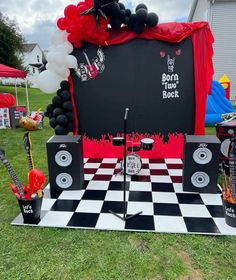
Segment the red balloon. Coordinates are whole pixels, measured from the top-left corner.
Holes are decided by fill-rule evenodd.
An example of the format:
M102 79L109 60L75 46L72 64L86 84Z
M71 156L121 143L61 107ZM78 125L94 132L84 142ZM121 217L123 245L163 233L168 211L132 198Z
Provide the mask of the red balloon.
M77 13L79 14L85 11L86 9L86 7L84 3L82 2L80 2L77 6Z
M73 35L74 34L70 34L67 36L67 40L71 43L72 43L76 40L75 39Z
M65 19L66 18L59 18L57 22L57 25L59 29L64 30L65 30L67 23Z
M69 17L73 17L77 16L77 8L76 6L71 4L72 5L68 5L64 10L64 14L65 16L71 18Z
M81 42L77 42L77 40L74 44L75 48L80 48L81 46Z
M93 0L85 0L84 4L85 4L86 9L91 8L93 5Z

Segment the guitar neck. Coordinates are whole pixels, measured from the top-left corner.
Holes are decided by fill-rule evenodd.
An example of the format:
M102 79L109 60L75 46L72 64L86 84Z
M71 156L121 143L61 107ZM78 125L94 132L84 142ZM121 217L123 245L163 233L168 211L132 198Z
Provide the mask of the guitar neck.
M30 150L27 150L27 157L29 168L30 170L34 169L33 159L32 158L32 154Z
M3 163L10 176L16 187L20 195L24 194L23 193L22 186L16 174L10 164L7 160L8 159L5 159L1 161L3 162Z
M88 57L86 53L84 51L84 55L90 69L91 70L92 70L92 66Z

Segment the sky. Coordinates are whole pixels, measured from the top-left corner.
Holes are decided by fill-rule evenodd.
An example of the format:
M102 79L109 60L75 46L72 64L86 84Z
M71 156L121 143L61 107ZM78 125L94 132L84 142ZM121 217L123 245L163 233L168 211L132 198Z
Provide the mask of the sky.
M27 43L38 43L42 50L48 49L50 45L50 40L57 27L56 24L58 18L62 16L66 6L70 4L78 4L79 0L27 0L0 0L0 12L7 16L13 21L14 19ZM155 12L159 18L159 22L186 21L190 12L191 6L193 0L123 0L118 1L124 3L126 7L131 9L134 13L135 8L138 4L143 3L147 5L149 12Z

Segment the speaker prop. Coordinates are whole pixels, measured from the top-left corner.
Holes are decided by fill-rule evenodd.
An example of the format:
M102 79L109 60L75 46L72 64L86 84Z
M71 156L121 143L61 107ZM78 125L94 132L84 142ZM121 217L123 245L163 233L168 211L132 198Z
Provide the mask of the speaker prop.
M183 190L188 192L211 193L217 193L217 187L218 167L219 163L220 143L219 139L215 136L199 136L187 135L185 137L184 156L183 179Z
M78 190L82 189L84 182L83 152L82 143L82 136L58 136L54 136L47 141L47 148L48 168L49 174L50 188L51 192L58 192L66 190Z

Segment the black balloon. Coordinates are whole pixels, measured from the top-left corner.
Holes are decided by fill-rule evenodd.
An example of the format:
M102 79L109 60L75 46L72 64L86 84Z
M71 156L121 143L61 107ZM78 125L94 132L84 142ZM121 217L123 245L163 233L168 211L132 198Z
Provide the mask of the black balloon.
M46 110L48 113L52 113L55 107L53 104L49 104L46 109Z
M74 113L72 112L66 112L66 114L65 114L67 117L69 121L73 121L74 119Z
M48 117L50 113L46 111L45 113L44 111L44 116L47 117Z
M116 2L114 2L110 5L109 5L107 9L108 9L107 11L108 15L109 15L113 17L117 17L119 16L120 8L119 4Z
M69 91L67 90L63 90L62 92L61 90L60 97L61 97L63 101L70 101L71 100L71 96Z
M137 15L135 14L131 14L129 22L129 24L132 24L136 22L137 20Z
M133 31L137 34L141 34L144 30L145 27L144 24L135 23L133 26Z
M65 80L61 82L60 85L61 89L64 90L69 90L70 89L70 85L68 81Z
M75 126L74 122L69 122L67 126L67 130L70 132L73 132L75 128Z
M138 9L136 13L137 17L137 22L142 23L144 23L146 21L148 13L146 12L148 11L143 8L139 8L141 9Z
M122 23L120 19L118 18L112 18L110 22L111 27L115 29L119 29Z
M103 4L107 4L111 2L111 0L101 0L99 1Z
M145 22L148 27L155 27L157 24L159 19L158 18L157 14L153 13L148 13L148 14L147 18Z
M146 10L147 12L148 9L146 5L142 3L138 5L137 6L135 10L136 11L137 11L142 8Z
M129 17L126 16L123 21L124 24L127 25L128 25L129 21Z
M63 89L58 89L57 91L57 95L61 96L60 95L60 94L62 90Z
M125 18L126 14L125 10L120 10L119 14L119 18L122 20Z
M125 10L125 5L122 3L118 3L120 7L121 10Z
M55 128L57 124L56 119L57 118L52 117L49 122L50 126L53 128Z
M62 125L60 126L66 127L66 126L68 122L68 118L63 114L61 115L59 115L56 119L57 124Z
M57 95L58 96L54 96L52 100L53 105L56 107L61 106L62 102L62 101L61 97Z
M53 111L53 116L56 117L62 114L63 114L64 110L63 112L63 109L58 107L59 108L55 108Z
M129 17L130 17L132 13L130 9L126 9L125 12L126 12L126 16Z
M63 127L59 125L56 125L55 130L55 134L58 135L66 135L67 134L67 130Z
M72 103L71 101L67 101L62 104L63 109L65 109L67 111L72 111L73 108Z

